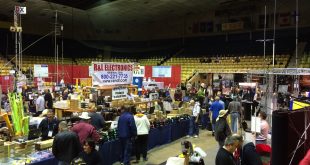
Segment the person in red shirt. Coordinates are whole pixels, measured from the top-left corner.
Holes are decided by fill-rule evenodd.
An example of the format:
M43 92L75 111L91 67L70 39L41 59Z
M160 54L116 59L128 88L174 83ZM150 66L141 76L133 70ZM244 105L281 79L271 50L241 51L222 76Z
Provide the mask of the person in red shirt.
M89 125L90 120L88 120L92 117L89 117L88 112L82 112L82 115L78 117L81 119L78 123L73 126L71 130L77 134L79 138L81 145L84 144L85 140L89 137L90 137L96 142L98 142L100 138L99 134L96 132L96 128L90 124Z

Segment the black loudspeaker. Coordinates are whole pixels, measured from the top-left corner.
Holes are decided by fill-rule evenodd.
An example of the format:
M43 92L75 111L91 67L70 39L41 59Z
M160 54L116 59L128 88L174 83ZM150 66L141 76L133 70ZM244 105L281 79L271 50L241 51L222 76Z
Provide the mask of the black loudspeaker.
M310 122L310 110L300 110L298 111L274 111L272 117L272 152L271 161L272 165L289 165L291 159L292 159L294 151L295 150L299 140L305 130L305 128ZM298 165L303 158L310 147L310 129L308 129L307 133L307 139L303 137L301 142L305 142L296 152L291 165Z

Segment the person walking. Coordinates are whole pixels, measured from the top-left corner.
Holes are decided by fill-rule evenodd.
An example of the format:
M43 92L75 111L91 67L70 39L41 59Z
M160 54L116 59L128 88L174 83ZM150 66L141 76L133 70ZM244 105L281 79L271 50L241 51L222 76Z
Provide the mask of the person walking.
M210 109L211 113L212 111L211 115L212 129L213 129L212 134L214 137L215 128L216 118L217 120L220 110L223 110L224 109L224 105L219 102L220 99L217 95L215 98L215 101L211 104Z
M69 131L68 128L67 124L65 121L61 121L59 124L58 129L59 129L59 133L55 136L52 147L52 152L58 161L58 165L70 165L70 163L74 158L78 156L78 155L81 150L79 139L76 133Z
M219 113L218 119L216 120L215 131L215 138L218 143L221 149L221 147L223 147L226 137L230 136L231 135L231 131L229 126L226 120L228 114L228 110L221 110Z
M238 129L238 121L240 120L242 112L242 107L240 102L238 102L236 97L233 97L233 101L230 102L228 106L228 109L230 113L231 124L231 128L233 133L237 133Z

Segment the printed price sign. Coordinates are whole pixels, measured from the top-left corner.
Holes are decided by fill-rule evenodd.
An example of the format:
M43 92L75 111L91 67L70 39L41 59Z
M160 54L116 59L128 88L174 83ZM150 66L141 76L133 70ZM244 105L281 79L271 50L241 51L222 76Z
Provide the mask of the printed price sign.
M128 89L124 87L116 87L118 88L113 88L112 93L112 100L123 99L127 98Z
M101 86L108 85L127 84L131 84L132 83L133 69L133 64L131 63L111 63L97 62L92 64L93 72L92 77L93 81L93 85L97 85Z

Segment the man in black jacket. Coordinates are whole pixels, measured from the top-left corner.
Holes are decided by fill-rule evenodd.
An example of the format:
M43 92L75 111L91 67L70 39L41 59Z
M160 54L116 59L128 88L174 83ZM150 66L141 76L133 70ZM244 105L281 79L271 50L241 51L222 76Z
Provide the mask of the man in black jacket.
M238 148L240 152L240 159L241 165L262 165L262 159L261 161L260 157L256 151L256 148L253 142L248 141L244 141L242 136L237 134L233 134L232 136L238 140L239 144L238 143Z
M47 89L45 89L44 92L45 107L47 109L53 109L53 98L49 90Z
M42 140L45 140L50 139L55 136L58 132L58 121L54 114L53 110L49 109L47 113L47 117L43 119L39 125L39 129L41 132L41 136Z
M81 147L79 139L76 133L68 130L67 123L64 121L63 121L59 123L59 133L55 137L53 142L52 151L54 155L57 159L59 161L58 165L70 165L70 162L76 157L77 157L81 150Z
M233 156L234 151L235 151L239 144L239 142L236 137L230 136L229 135L226 139L223 147L221 147L217 153L215 163L217 165L236 165L236 163Z

